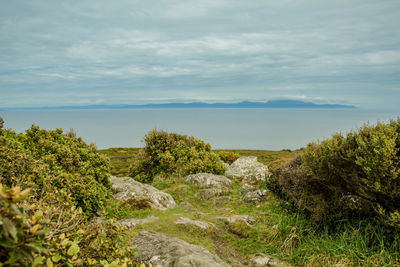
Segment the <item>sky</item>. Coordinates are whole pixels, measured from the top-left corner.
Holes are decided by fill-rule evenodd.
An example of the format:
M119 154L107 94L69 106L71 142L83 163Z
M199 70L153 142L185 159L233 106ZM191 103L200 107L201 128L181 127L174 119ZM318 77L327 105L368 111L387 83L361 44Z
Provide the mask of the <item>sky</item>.
M352 104L361 107L384 109L400 109L400 6L400 0L337 0L333 1L315 0L254 0L250 1L228 0L164 0L152 1L120 0L110 1L100 0L60 1L22 0L2 2L0 13L0 107L26 107L113 104L134 104L202 101L209 102L267 101L277 99L296 99L318 103Z

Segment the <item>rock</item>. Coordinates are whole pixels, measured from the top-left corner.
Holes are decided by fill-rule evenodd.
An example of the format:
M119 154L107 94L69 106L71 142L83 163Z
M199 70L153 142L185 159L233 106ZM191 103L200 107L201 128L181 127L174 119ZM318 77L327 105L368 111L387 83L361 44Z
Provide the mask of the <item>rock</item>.
M250 261L249 266L252 267L290 267L291 265L287 263L280 261L277 259L261 253L257 253Z
M210 189L205 189L201 191L200 190L199 197L200 199L205 201L206 200L210 199L217 196L221 196L223 194L221 189L217 188L208 188Z
M257 157L253 156L248 156L244 157L239 158L229 166L224 175L230 178L237 178L242 177L244 181L251 183L257 183L260 181L265 181L265 177L266 173L269 175L267 166L257 161Z
M176 207L176 204L172 196L164 192L157 189L152 186L147 184L143 184L129 177L119 177L111 176L110 178L112 185L112 189L114 193L114 198L120 200L124 200L132 198L132 197L142 199L148 199L152 208L156 209L163 210Z
M246 183L244 184L239 188L238 193L243 194L257 190L257 186L251 185Z
M188 202L184 202L180 203L180 206L184 208L186 212L190 212L195 210L194 206L190 203Z
M220 267L226 267L230 266L201 246L190 244L178 238L170 237L160 233L153 233L146 231L141 231L133 240L131 244L135 246L139 256L138 260L147 263L152 263L153 266L166 267L177 267L181 266L196 267L207 267L211 266Z
M201 221L195 220L190 219L185 217L181 217L173 223L176 223L174 224L188 225L197 227L205 230L215 225L213 225L213 224Z
M232 181L226 177L222 175L218 175L205 173L197 173L199 174L194 174L186 176L185 181L186 184L194 184L200 187L200 188L215 187L220 188L224 187L228 188L232 188Z
M224 167L225 165L225 168L228 168L229 166L229 164L221 160L219 161L221 162Z
M143 224L153 222L159 220L159 218L155 216L149 216L143 219L130 218L126 219L122 219L115 222L115 224L119 225L120 226L125 226L129 228L133 228L137 225L139 224Z
M253 217L248 215L233 215L235 216L227 217L217 217L216 219L224 222L229 224L233 224L239 222L243 222L249 226L253 225L256 221L257 220Z
M269 191L267 190L255 190L257 191L248 192L242 199L243 202L247 203L251 203L258 204L265 200L267 195Z

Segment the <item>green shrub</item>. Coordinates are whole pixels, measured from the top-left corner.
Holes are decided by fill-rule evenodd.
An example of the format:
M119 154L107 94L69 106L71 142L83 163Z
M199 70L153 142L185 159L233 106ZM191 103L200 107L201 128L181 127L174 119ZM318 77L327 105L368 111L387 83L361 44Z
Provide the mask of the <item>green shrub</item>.
M133 165L130 172L132 177L139 181L148 183L152 182L154 176L158 174L164 174L168 175L175 174L184 176L190 174L204 172L219 174L224 173L225 169L218 155L211 150L211 146L202 141L190 136L176 134L163 131L152 130L144 137L145 147L140 156L138 161Z
M48 202L57 203L64 206L80 206L88 214L92 214L102 207L110 192L111 185L108 178L109 166L108 159L98 153L93 145L88 145L72 133L64 134L61 129L47 131L36 126L32 126L25 134L17 134L13 131L3 129L0 134L0 182L10 187L19 185L23 187L31 187L35 197L42 198Z
M228 164L232 164L235 161L240 157L240 155L231 151L218 151L218 153L217 153L221 160Z
M310 211L316 221L348 217L353 215L366 216L378 216L387 224L400 227L400 119L396 121L392 120L388 124L380 123L374 126L366 125L355 131L348 133L346 137L340 134L336 134L331 138L323 141L319 144L310 143L302 156L275 171L275 176L284 193L292 199L298 207Z

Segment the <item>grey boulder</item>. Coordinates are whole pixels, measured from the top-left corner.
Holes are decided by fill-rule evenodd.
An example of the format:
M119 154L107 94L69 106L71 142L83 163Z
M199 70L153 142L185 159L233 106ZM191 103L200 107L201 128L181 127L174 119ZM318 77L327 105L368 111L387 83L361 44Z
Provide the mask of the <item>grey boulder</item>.
M214 226L213 224L201 221L195 220L193 220L189 218L184 217L180 217L179 219L174 222L175 224L180 225L187 225L196 227L204 230L208 229L213 226Z
M251 183L256 183L260 181L266 181L266 174L269 175L268 168L267 166L257 161L257 157L253 156L247 156L245 157L241 157L239 158L229 166L224 175L230 178L243 178L244 181Z
M232 181L226 177L222 175L218 175L206 173L197 173L199 174L194 174L186 176L185 179L185 183L188 184L193 184L201 188L214 187L220 188L224 187L228 188L232 188Z
M224 222L230 224L234 224L239 222L243 222L247 225L249 226L253 225L256 221L256 218L253 217L248 215L232 215L234 216L226 217L217 217L216 219Z
M246 183L244 184L239 188L238 193L242 194L246 194L250 192L255 191L257 190L257 186L253 185L251 185Z
M221 189L219 188L209 188L207 189L203 189L203 190L199 192L199 198L202 200L208 200L214 197L218 196L222 196L223 193Z
M266 195L267 196L269 191L264 189L265 190L261 190L251 191L245 194L243 198L242 199L243 202L247 203L251 203L258 204L262 202L266 199Z
M183 266L194 267L207 267L211 266L220 267L226 267L230 266L201 246L190 244L180 239L166 236L165 234L159 233L154 233L146 231L142 231L134 238L131 244L135 246L139 256L139 261L142 261L146 263L152 263L153 266L166 267L179 267Z
M142 224L153 222L159 220L159 218L155 216L149 216L143 219L130 218L126 219L122 219L115 222L115 224L116 224L120 226L124 226L129 228L133 228L137 225Z
M120 200L126 200L132 198L145 199L149 200L151 207L155 209L164 210L171 208L173 208L177 206L172 196L164 192L159 190L152 186L147 184L143 184L137 181L130 177L119 177L111 176L110 179L112 184L113 198Z

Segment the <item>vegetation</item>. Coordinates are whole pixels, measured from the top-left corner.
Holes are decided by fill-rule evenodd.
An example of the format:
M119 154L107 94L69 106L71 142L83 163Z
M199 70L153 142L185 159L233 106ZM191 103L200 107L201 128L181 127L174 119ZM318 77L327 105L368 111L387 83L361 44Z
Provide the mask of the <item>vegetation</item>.
M83 266L101 264L105 266L112 263L116 266L125 266L132 263L133 251L124 241L124 230L116 228L114 224L108 221L100 224L91 221L91 217L96 216L97 212L105 208L105 204L110 195L109 166L108 160L105 156L98 154L96 148L92 145L88 145L79 138L72 132L66 134L60 129L49 131L33 126L23 134L18 134L11 130L3 128L3 123L1 119L0 131L0 263L10 266L51 266L55 265L70 266Z
M316 221L330 221L335 219L350 218L355 216L367 217L371 216L381 219L385 224L400 228L400 119L386 124L380 123L376 125L366 125L355 131L349 133L345 136L336 133L331 139L324 140L319 144L313 143L308 146L304 154L275 172L277 180L283 192L300 208L309 211Z
M217 154L211 151L211 146L202 141L190 136L176 134L163 131L151 130L144 138L145 146L139 157L139 160L131 167L131 176L140 182L151 183L155 175L175 175L184 176L190 174L204 172L219 174L225 173L225 167Z
M116 148L101 151L77 138L73 132L65 133L61 130L49 131L33 126L22 135L4 128L0 118L0 263L6 266L135 266L135 252L128 242L142 230L162 232L202 246L232 265L245 264L254 253L265 253L298 266L400 266L400 231L398 227L399 193L400 120L373 126L365 126L344 136L338 134L318 144L312 143L304 150L288 151L234 150L212 151L210 146L195 138L153 130L145 138L146 147L142 149ZM200 189L195 186L184 184L184 175L202 171L220 173L224 171L222 160L231 163L238 156L254 155L273 170L273 177L259 187L273 190L265 202L256 205L243 203L239 191L241 184L240 179L233 180L233 190L223 190L224 198L215 197L205 201L199 201ZM126 176L133 161L131 173L172 195L179 207L164 211L152 210L147 200L132 198L122 202L110 198L110 184L108 178L110 167L113 174ZM137 226L130 230L116 226L115 219L146 217L150 215L158 216L161 220ZM211 230L203 230L174 223L180 216L212 223L216 226ZM241 223L224 225L217 216L252 215L257 221L251 226Z

